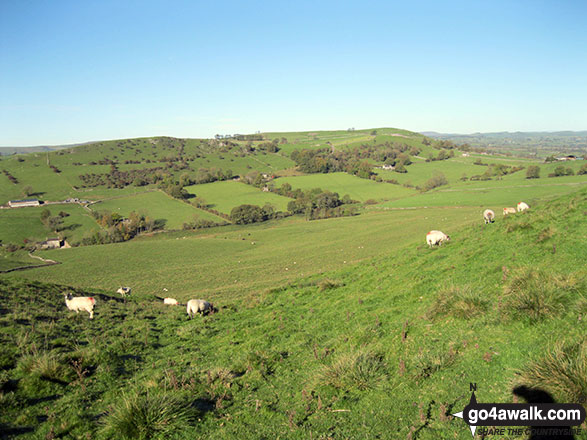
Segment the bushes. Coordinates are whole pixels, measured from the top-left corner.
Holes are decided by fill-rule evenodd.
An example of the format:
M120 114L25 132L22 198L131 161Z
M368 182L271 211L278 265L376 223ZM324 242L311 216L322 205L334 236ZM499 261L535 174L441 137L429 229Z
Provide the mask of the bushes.
M526 178L529 179L539 178L540 176L540 168L537 166L529 166L526 173Z
M424 191L428 191L441 186L449 184L448 183L448 181L443 173L439 173L428 180L424 185L423 189Z
M263 209L258 206L248 204L244 204L237 207L233 208L230 215L231 221L237 224L247 224L265 221L267 219L264 214Z

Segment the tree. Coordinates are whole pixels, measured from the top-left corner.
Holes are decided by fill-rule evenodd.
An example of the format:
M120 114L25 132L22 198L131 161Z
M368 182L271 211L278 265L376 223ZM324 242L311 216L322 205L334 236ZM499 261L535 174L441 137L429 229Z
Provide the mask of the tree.
M556 167L553 173L549 174L549 177L555 177L564 176L566 171L564 166L560 165Z
M448 181L443 173L439 173L427 181L424 186L424 190L430 190L440 186L448 184Z
M402 164L398 163L395 167L394 171L398 173L407 173L407 171L405 167Z
M526 177L528 179L540 178L540 168L537 166L529 166L527 170Z
M27 197L32 195L33 193L34 195L34 191L32 187L33 186L28 185L23 188L23 194Z
M579 170L578 169L577 175L583 175L587 174L587 163L583 164Z
M263 209L255 205L244 204L239 206L232 209L230 217L233 222L237 224L247 224L264 221L265 219Z
M40 217L42 222L43 222L44 224L51 215L51 211L50 213L49 209L46 208L41 211L41 215Z

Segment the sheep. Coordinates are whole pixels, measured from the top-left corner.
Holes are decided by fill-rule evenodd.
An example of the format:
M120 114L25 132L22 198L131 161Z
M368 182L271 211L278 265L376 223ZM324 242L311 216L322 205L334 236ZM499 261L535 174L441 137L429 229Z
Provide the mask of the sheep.
M494 222L495 217L495 213L491 209L487 209L483 212L483 216L485 223L486 224Z
M438 245L439 246L445 241L450 241L450 237L440 231L431 231L427 234L426 239L426 241L430 248L434 245Z
M93 309L95 305L95 299L92 297L73 297L71 293L65 295L65 302L68 309L79 313L79 310L83 310L87 311L90 315L90 319L93 319Z
M529 207L525 202L519 202L517 205L517 212L521 212L530 208Z
M167 297L163 299L163 303L167 305L178 305L178 301L176 299L168 297Z
M191 320L196 313L199 313L203 316L205 312L211 313L214 309L214 305L207 301L200 299L192 299L187 302L187 313Z
M503 215L505 216L509 214L516 213L516 209L511 207L507 207L509 208L503 208Z
M131 288L129 287L121 287L117 290L117 294L118 293L124 298L127 296L125 295L130 295L131 291Z

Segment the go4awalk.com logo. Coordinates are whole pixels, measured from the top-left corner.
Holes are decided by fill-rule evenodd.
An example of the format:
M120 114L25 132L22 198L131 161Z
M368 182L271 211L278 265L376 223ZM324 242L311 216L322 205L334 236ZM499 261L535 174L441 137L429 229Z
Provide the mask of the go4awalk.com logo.
M451 415L462 419L468 424L473 438L478 427L491 427L491 429L482 429L480 433L484 435L520 435L525 433L539 436L562 438L572 438L573 434L581 433L579 427L586 419L586 410L580 403L556 403L547 392L522 386L514 389L514 394L522 397L529 403L478 403L475 394L477 388L476 384L470 384L471 397L469 402L462 411Z

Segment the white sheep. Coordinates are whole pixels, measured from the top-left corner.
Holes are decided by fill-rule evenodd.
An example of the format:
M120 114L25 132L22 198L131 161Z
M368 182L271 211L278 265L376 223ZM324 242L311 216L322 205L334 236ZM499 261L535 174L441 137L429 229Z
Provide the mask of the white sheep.
M517 212L521 212L530 208L529 207L525 202L519 202L517 205Z
M486 209L483 213L483 216L485 223L486 224L494 222L495 216L495 215L494 211L490 209Z
M516 209L512 207L507 207L509 208L503 208L503 215L506 216L506 215L516 213Z
M439 246L445 241L450 241L450 237L440 231L437 231L433 230L428 233L426 237L426 241L430 248L434 245L438 245Z
M178 305L178 301L176 299L168 297L167 297L163 299L163 303L167 305Z
M95 299L92 297L73 297L71 293L65 295L65 302L68 309L79 313L79 310L83 310L87 311L90 315L90 319L93 319L93 310L95 303Z
M129 287L121 287L117 290L117 294L118 293L124 298L127 296L125 295L130 295L131 291L131 288Z
M213 312L213 305L207 301L200 299L192 299L187 302L187 313L191 319L197 313L201 313L202 316L206 312Z

